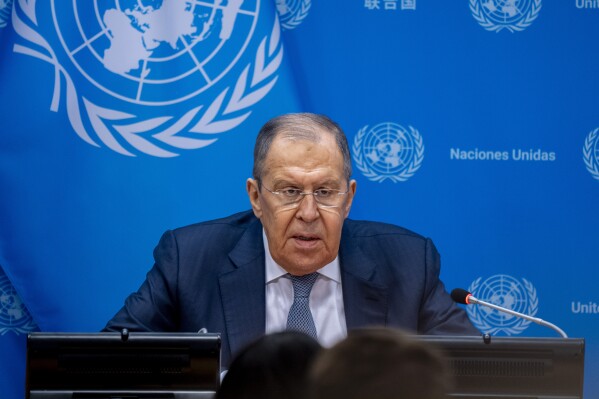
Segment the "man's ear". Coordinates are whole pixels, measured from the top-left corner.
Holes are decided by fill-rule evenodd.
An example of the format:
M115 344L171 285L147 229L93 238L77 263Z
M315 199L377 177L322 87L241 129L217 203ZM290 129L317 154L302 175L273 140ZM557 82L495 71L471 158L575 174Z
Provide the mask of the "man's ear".
M346 204L344 210L344 217L347 218L350 212L350 211L356 191L357 187L357 183L356 180L351 180L349 184L348 191L348 196Z
M259 198L260 196L258 182L252 178L248 178L246 182L246 188L253 212L256 217L260 219L262 215L262 210Z

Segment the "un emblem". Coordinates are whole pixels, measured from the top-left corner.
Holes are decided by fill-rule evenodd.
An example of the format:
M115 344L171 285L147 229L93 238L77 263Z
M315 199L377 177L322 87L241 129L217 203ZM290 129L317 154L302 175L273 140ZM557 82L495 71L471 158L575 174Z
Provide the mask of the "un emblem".
M590 132L585 141L583 148L583 159L587 169L595 179L599 180L599 128L597 128Z
M470 9L476 21L487 30L498 32L505 29L511 32L525 30L537 17L541 8L541 0L469 0Z
M81 139L97 147L105 146L123 155L134 156L140 153L160 157L172 157L184 150L192 150L207 146L217 140L217 135L237 127L250 115L252 106L265 97L277 81L277 71L283 55L278 18L273 17L269 30L262 32L261 13L259 0L228 0L225 4L220 0L146 0L68 1L53 0L46 2L19 2L13 20L14 29L25 41L24 45L16 44L15 51L49 62L55 69L54 94L50 109L57 112L62 96L66 97L66 111L73 129Z
M352 147L354 161L358 169L370 180L381 182L388 179L394 182L402 182L413 176L420 166L424 157L424 147L422 138L417 130L409 125L409 130L397 124L390 122L384 122L371 128L367 125L362 128L356 136Z
M0 269L0 336L10 331L17 334L30 332L37 329L36 325L28 311L21 301L14 288L6 275Z
M276 0L276 5L281 25L286 30L290 30L296 28L305 18L308 14L311 4L311 0Z
M468 290L478 299L522 313L533 316L538 312L538 301L536 290L532 284L524 278L520 281L509 275L495 275L481 282L481 276L471 284ZM480 330L485 333L494 334L516 335L521 333L530 325L531 321L527 320L483 306L470 306L466 308L471 321Z

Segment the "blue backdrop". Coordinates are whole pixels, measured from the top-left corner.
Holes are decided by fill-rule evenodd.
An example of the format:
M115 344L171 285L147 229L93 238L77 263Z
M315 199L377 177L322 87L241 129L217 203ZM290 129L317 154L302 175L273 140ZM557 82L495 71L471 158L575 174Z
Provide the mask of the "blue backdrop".
M578 0L352 0L348 1L272 0L235 0L196 2L183 0L5 1L0 4L0 398L15 399L23 397L25 338L27 331L98 331L119 308L127 295L138 287L152 263L152 249L164 230L250 208L244 188L251 171L253 142L260 127L269 118L286 112L307 111L327 114L342 125L350 140L358 189L350 218L392 222L433 238L443 257L442 277L448 287L470 288L478 297L555 322L571 336L587 339L585 393L590 398L599 396L599 316L597 283L599 279L599 83L598 72L599 2ZM481 330L508 336L556 336L553 331L489 311L469 307L470 318Z

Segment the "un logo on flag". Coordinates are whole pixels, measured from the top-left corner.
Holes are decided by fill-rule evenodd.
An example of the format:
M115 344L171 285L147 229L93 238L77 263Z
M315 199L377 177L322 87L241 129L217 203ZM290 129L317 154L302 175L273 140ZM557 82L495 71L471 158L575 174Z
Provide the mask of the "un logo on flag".
M62 2L54 1L54 23L61 42L72 64L94 85L109 95L138 104L169 104L181 102L208 89L225 76L248 45L256 22L256 10L252 9L249 20L243 22L239 16L241 2L229 1L224 7L214 3L188 3L184 1L164 1L160 6L149 3L141 7L136 0L121 1L96 3L93 17L86 2L75 3L75 8ZM72 37L72 32L78 32L77 36ZM235 27L237 34L232 36Z
M311 6L311 0L276 0L277 11L281 20L281 24L284 29L289 30L296 28L305 18L307 16Z
M370 180L381 182L388 179L394 182L402 182L413 176L420 166L424 157L424 147L422 138L418 131L410 126L409 130L395 123L385 121L369 129L368 125L363 127L356 136L352 147L353 157L357 168Z
M10 281L0 268L0 336L10 331L17 334L22 333L27 333L35 330L37 327L28 311L21 301Z
M476 21L487 30L498 32L505 29L511 32L525 30L537 17L541 8L541 0L469 0L470 9Z
M585 165L587 169L595 179L599 180L599 128L592 130L586 138L583 148L583 158Z
M66 107L71 125L80 138L94 146L105 146L123 155L134 156L141 153L159 157L174 157L183 150L198 149L216 141L217 135L237 127L250 115L252 107L270 91L277 79L276 73L281 62L283 54L278 21L275 17L267 33L254 38L259 29L260 0L209 0L200 2L188 0L121 0L68 2L53 0L49 2L20 2L14 23L16 32L29 43L25 46L17 45L14 50L52 63L56 72L51 110L57 111L62 93L66 95Z
M493 276L481 282L481 276L471 284L468 290L478 299L521 313L533 316L538 312L538 300L535 287L524 278L521 282L511 276L502 274ZM530 325L531 321L527 320L483 306L469 306L466 310L473 324L484 333L495 334L516 335L521 333Z

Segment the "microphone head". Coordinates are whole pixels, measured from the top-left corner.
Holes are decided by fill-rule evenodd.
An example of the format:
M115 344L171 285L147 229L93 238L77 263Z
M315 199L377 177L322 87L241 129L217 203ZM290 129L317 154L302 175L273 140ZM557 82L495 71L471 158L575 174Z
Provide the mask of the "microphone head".
M451 291L451 298L456 302L462 304L469 304L468 297L472 295L471 293L464 289L460 288L457 288Z

